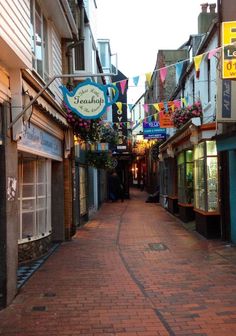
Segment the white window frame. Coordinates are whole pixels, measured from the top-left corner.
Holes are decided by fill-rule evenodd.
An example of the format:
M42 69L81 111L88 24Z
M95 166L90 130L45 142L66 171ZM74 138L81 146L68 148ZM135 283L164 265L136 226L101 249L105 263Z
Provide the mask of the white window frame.
M20 223L18 235L18 242L21 243L30 241L45 237L50 234L52 229L51 224L51 176L52 164L50 159L48 159L31 155L26 155L22 153L19 154L18 171L19 171L18 178L19 184L18 191L19 211ZM33 213L32 235L27 235L27 237L23 237L23 213ZM26 183L23 181L24 167L24 160L31 160L33 164L32 181ZM45 163L44 182L38 180L38 169L40 161ZM39 225L39 221L38 216L41 210L45 211L45 219L44 230ZM32 186L32 195L23 196L23 187ZM23 209L23 201L30 201L33 206L31 209ZM44 185L45 194L39 194L40 186ZM45 200L44 206L40 205L40 201Z
M36 72L43 80L47 82L49 79L49 39L48 22L44 14L42 9L39 4L37 0L30 0L31 10L31 39L32 45L31 43L32 55L32 64L33 68ZM36 32L36 20L37 18L40 22L41 45L42 68L42 71L39 70L39 67L37 62L40 60L37 56L37 38L38 34ZM40 9L40 13L37 12L36 8L36 4Z

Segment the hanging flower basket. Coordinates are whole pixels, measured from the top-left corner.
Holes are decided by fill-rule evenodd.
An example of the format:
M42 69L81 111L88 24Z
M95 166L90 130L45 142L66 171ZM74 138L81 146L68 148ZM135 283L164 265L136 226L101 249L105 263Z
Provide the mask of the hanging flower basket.
M73 129L74 135L81 139L82 141L92 143L101 141L100 140L100 135L101 119L83 119L76 115L65 105L65 107L67 115L66 114L67 121Z
M114 160L115 160L110 153L106 152L95 152L89 151L86 153L86 157L88 165L92 166L98 169L104 169L106 170L114 168Z
M118 144L119 135L118 137L118 131L112 127L109 123L105 123L100 126L100 131L99 129L100 135L100 142L103 143L109 143L110 145L114 145Z
M184 108L178 109L176 109L172 115L172 119L175 127L177 128L181 128L186 122L193 118L198 117L202 117L202 109L201 102L195 102L194 104Z

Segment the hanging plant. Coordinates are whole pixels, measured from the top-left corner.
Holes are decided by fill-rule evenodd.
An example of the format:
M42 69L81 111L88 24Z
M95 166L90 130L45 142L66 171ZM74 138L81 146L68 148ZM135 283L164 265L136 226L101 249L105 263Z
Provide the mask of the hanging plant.
M99 142L100 136L101 119L83 119L76 115L69 109L67 105L65 105L67 122L69 123L73 130L74 134L82 140L86 142L94 143L95 142Z
M199 102L195 102L194 104L184 108L177 109L173 112L172 117L173 122L175 127L178 128L182 127L186 122L195 117L201 117L202 115L202 109L201 102L197 101Z
M108 143L112 145L114 145L118 144L119 134L118 136L118 131L113 128L109 123L105 123L107 124L102 124L99 131L100 133L100 142L103 142Z
M95 152L89 151L86 153L86 157L88 165L92 166L98 169L103 169L107 170L109 169L113 169L116 163L116 159L114 159L110 153L104 152Z

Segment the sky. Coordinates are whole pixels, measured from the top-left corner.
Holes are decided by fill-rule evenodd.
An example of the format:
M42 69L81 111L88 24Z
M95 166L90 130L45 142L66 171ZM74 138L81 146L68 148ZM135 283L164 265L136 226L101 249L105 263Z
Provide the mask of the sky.
M97 30L96 34L98 38L105 38L110 39L111 51L118 54L118 67L120 71L130 79L131 84L132 78L138 76L145 78L145 74L154 70L157 54L159 49L176 49L186 42L191 34L197 34L197 28L198 16L201 11L201 4L207 2L203 0L106 0L96 0L97 6ZM144 82L140 80L138 87L130 86L128 95L129 103L134 103L144 91ZM213 0L211 3L217 2Z

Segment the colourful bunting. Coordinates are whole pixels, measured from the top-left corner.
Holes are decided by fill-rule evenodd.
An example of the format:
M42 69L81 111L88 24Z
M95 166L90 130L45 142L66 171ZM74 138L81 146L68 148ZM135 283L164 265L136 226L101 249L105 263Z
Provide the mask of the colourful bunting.
M133 105L133 104L128 104L129 109L131 112Z
M215 57L216 53L222 48L218 48L211 50L208 54L208 59L211 59L214 55Z
M202 61L203 55L204 54L201 54L194 57L194 63L196 72L200 70L200 65Z
M165 80L167 75L167 68L165 67L163 68L161 68L160 71L160 78L162 82L162 84Z
M160 110L160 108L158 103L154 103L153 105L155 109L159 112Z
M146 80L148 83L149 86L151 82L152 73L150 72L145 74Z
M120 86L122 94L124 94L127 82L127 79L120 81Z
M148 104L144 104L143 107L144 107L144 111L147 113L149 110Z
M139 81L139 76L135 76L134 78L133 76L133 82L135 86L137 86Z
M183 62L179 62L175 64L176 70L176 82L178 83L182 73L183 67L184 62L183 64Z

